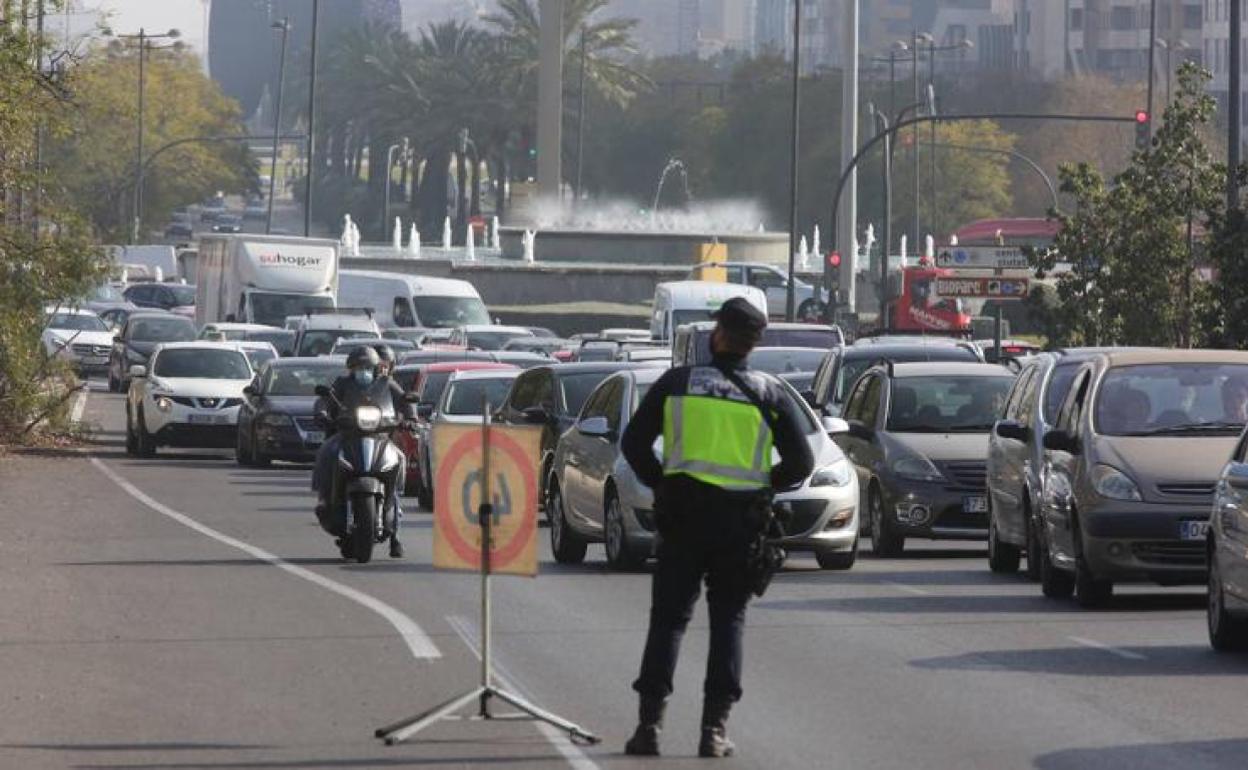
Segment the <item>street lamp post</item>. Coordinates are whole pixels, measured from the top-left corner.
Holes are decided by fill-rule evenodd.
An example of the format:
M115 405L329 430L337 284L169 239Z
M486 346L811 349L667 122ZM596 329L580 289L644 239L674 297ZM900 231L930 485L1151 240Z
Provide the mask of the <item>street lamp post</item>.
M309 89L308 94L308 121L305 183L303 236L310 237L313 200L313 175L315 168L315 132L316 94L318 34L318 21L320 0L313 0L312 6Z
M138 101L136 153L134 167L134 186L132 202L132 214L131 243L137 243L140 236L142 209L142 179L145 99L145 61L147 51L167 47L180 47L180 43L173 46L152 46L150 41L161 39L175 40L181 36L177 29L171 29L164 33L150 34L143 28L137 34L127 35L115 35L118 39L138 41ZM106 36L113 33L106 31Z
M912 243L917 248L922 238L920 201L921 193L920 166L920 146L919 126L915 125L912 132L913 168L913 182L914 226ZM917 103L921 100L919 68L920 44L934 45L933 37L928 33L919 33L915 30L912 34L911 48L912 52L912 61L913 101Z
M408 140L405 136L402 142L390 145L387 149L386 165L383 177L384 182L383 203L381 218L381 233L384 238L386 225L389 217L391 196L391 172L393 165L393 154L396 149L401 149L405 159L408 152Z
M288 17L284 17L280 22L274 22L270 27L281 31L281 41L277 90L276 107L274 117L274 124L266 222L266 234L270 234L272 229L277 163L279 148L279 140L283 106L283 99L284 77L286 61L287 41L290 24Z
M791 322L795 320L795 268L798 239L798 198L799 128L800 106L800 65L802 0L794 0L792 83L791 111L790 222L789 245L785 313L786 321ZM831 233L834 239L837 231L833 229Z

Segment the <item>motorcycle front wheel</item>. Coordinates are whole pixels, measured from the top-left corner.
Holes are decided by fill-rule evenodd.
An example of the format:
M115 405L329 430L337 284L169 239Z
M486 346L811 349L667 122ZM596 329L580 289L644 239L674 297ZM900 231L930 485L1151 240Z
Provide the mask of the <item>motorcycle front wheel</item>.
M351 499L352 518L351 543L351 556L360 563L367 563L371 561L375 538L374 534L378 514L376 500L373 495L357 495Z

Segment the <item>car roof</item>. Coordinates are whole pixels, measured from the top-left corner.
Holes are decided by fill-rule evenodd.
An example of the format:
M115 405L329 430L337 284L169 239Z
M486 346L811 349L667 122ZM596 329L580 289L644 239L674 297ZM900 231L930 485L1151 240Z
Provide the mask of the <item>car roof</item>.
M1198 349L1194 350L1174 349L1138 349L1134 350L1119 350L1103 354L1109 366L1120 366L1146 364L1187 363L1229 363L1244 364L1248 363L1248 351Z
M271 342L254 340L233 340L233 344L243 350L270 350L277 351Z
M974 362L917 362L913 363L898 363L891 366L891 376L895 378L924 377L965 376L1003 377L1014 378L1014 374L1000 365Z
M466 333L496 332L517 333L528 336L534 336L530 330L526 327L505 325L470 324L458 327Z
M960 357L970 356L978 359L977 353L968 345L930 345L906 343L891 345L874 345L862 347L852 346L840 349L840 354L844 360L877 359L887 359L891 355L900 355L915 356L919 355L936 356L956 355Z
M305 330L342 330L361 331L366 330L371 332L375 327L375 323L371 317L355 315L337 314L320 314L318 315L305 316L302 322Z
M203 340L195 340L193 341L167 342L160 344L160 350L181 349L224 350L242 353L242 349L238 342L218 342Z
M642 369L638 364L631 362L614 361L592 362L581 362L561 363L553 361L535 369L549 369L560 375L567 374L590 373L611 373L628 369Z
M440 296L477 297L478 294L470 282L458 279L370 270L341 270L339 279L354 277L390 281L400 281L405 284L418 296Z
M205 328L212 328L225 331L279 331L278 327L274 327L266 325L260 324L237 322L209 322L204 324Z
M450 372L472 370L511 370L520 371L520 369L511 364L482 360L462 360L430 363L421 365L414 365L413 369L420 367L427 373Z
M513 379L523 370L507 367L484 368L461 369L452 373L450 381L455 382L469 380Z
M323 356L289 357L276 359L268 363L269 366L283 368L317 366L345 368L346 356L327 355Z
M185 321L193 326L193 322L190 318L180 315L163 311L152 311L146 309L140 312L131 312L127 318L131 321L151 318L154 319L180 319Z

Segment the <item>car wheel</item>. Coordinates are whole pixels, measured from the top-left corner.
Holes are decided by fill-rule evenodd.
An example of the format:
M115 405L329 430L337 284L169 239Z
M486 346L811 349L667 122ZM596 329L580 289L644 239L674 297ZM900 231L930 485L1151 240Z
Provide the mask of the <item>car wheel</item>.
M990 518L988 538L988 560L991 571L1000 574L1013 574L1017 572L1020 564L1021 554L1019 547L1001 541L996 521L995 514L990 512Z
M1075 592L1076 600L1081 607L1088 608L1096 608L1103 607L1113 595L1113 581L1097 578L1091 569L1083 553L1081 534L1078 521L1074 519L1073 524L1076 559L1075 582Z
M244 440L244 433L241 429L237 431L236 442L236 461L238 465L248 467L254 465L254 459L247 444Z
M1240 652L1248 650L1248 620L1233 616L1228 610L1225 603L1225 596L1219 570L1216 559L1211 553L1209 561L1208 585L1207 620L1208 633L1211 646L1216 652Z
M904 536L894 531L885 515L882 496L878 489L873 487L869 494L869 507L872 530L872 550L874 555L878 557L895 557L902 555L905 540Z
M111 364L108 371L108 386L109 392L116 393L121 392L120 380L114 376Z
M269 467L272 462L272 458L266 455L259 447L257 443L254 429L250 431L249 454L253 464L258 467Z
M1032 515L1029 502L1024 497L1024 507L1023 512L1025 528L1025 546L1027 565L1025 574L1029 580L1038 581L1040 577L1040 566L1042 558L1038 539L1035 534L1037 527Z
M138 454L138 445L134 426L134 422L129 405L127 403L126 413L125 449L128 455L135 456Z
M859 546L859 542L856 537L850 551L841 551L819 550L815 551L816 562L821 569L826 570L842 571L851 569L856 561Z
M614 489L608 489L604 515L605 548L608 564L614 569L622 571L634 570L644 563L645 555L639 552L638 546L629 541L622 503Z
M1044 526L1036 527L1037 548L1039 553L1038 570L1042 593L1045 597L1053 599L1067 599L1073 595L1075 587L1074 575L1068 571L1059 569L1053 562Z
M564 509L561 492L557 483L552 479L548 484L548 502L547 509L550 522L550 534L552 550L556 561L562 564L578 564L584 561L588 544L574 532L567 521Z
M154 437L147 431L143 412L141 407L137 413L136 426L136 454L141 457L151 457L155 455L157 447Z

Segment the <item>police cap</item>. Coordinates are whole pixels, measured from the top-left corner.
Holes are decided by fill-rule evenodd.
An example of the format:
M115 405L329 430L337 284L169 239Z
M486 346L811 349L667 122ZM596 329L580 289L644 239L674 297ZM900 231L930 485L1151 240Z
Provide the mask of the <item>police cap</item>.
M733 297L723 303L719 309L711 315L726 331L747 334L760 335L767 325L767 316L744 297Z

